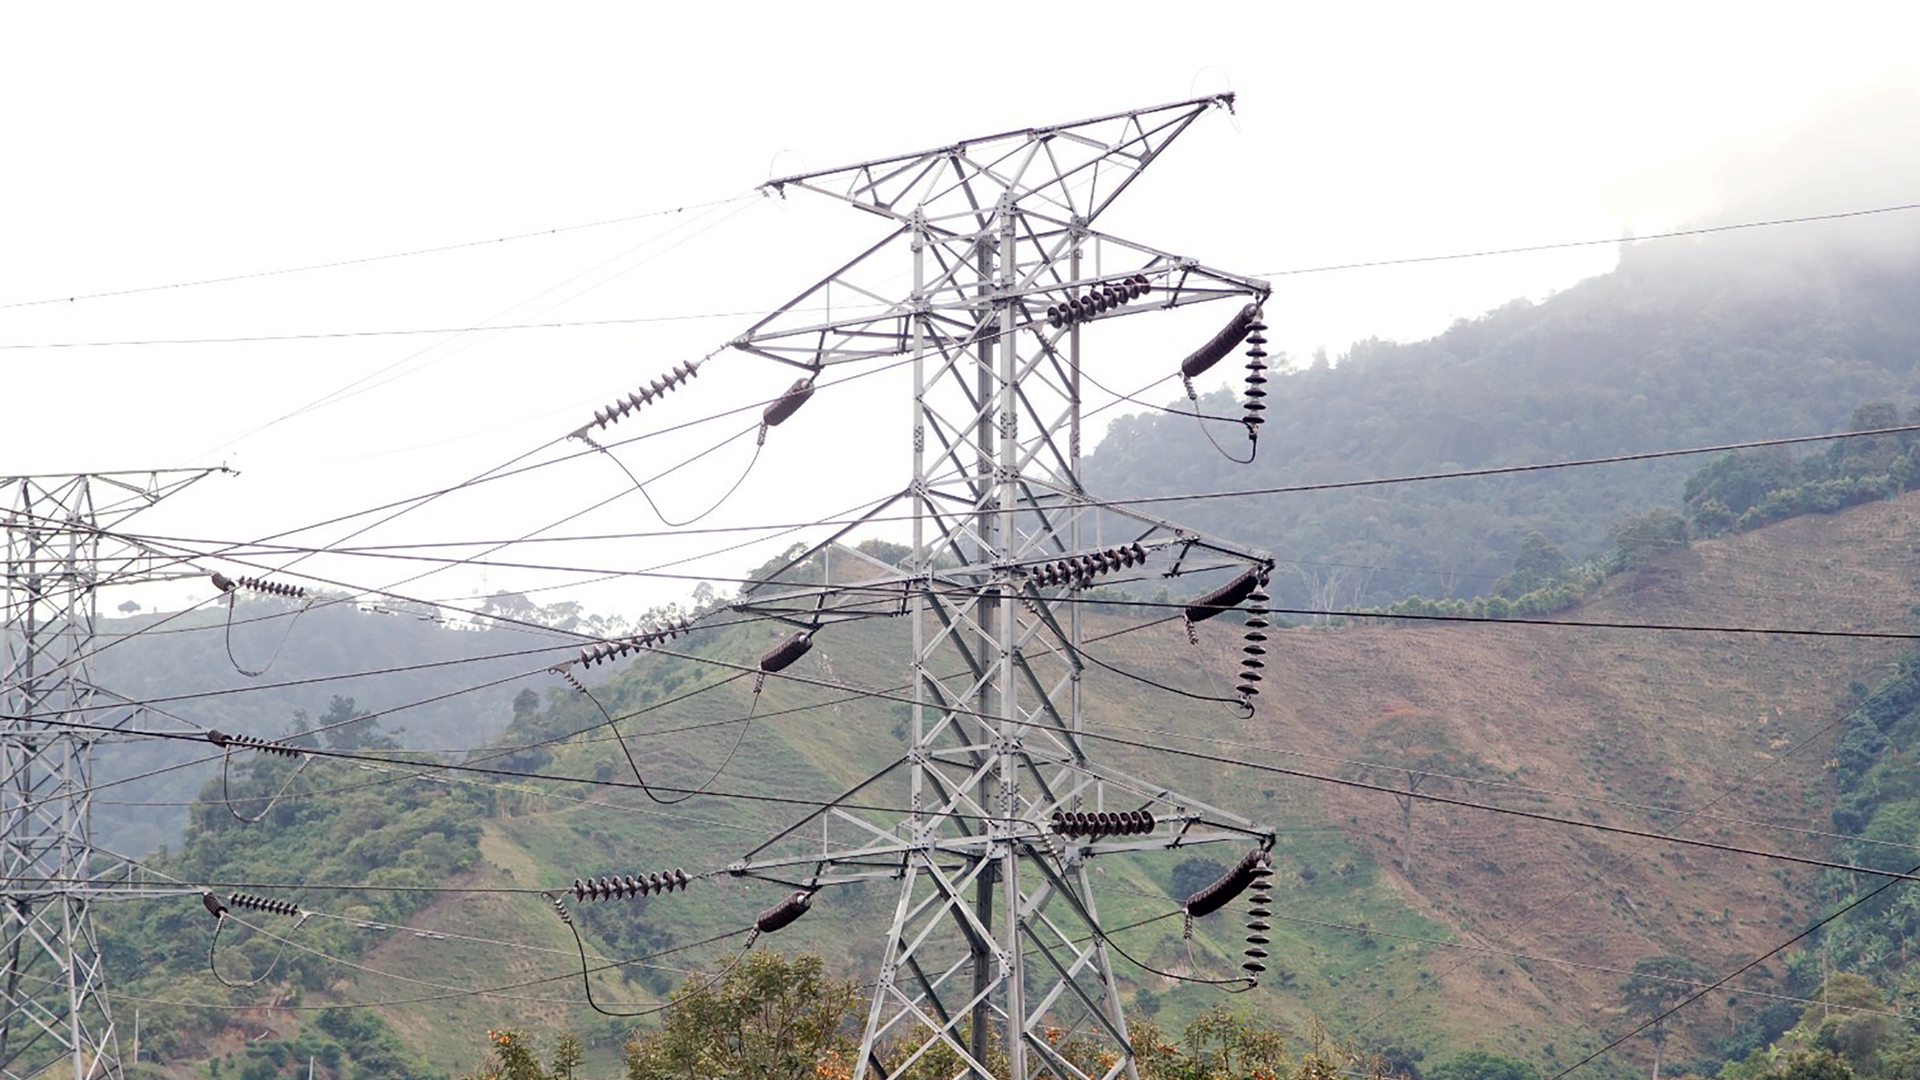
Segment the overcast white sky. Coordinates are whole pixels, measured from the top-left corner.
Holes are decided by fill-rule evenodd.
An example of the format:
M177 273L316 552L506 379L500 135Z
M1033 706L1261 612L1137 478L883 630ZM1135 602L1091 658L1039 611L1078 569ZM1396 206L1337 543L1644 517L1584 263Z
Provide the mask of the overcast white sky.
M1910 76L1920 8L1912 4L1246 5L668 5L442 4L8 6L0 21L0 473L233 463L243 476L210 480L142 521L150 531L239 541L465 479L580 425L596 404L716 346L872 240L875 220L833 204L753 198L544 237L321 271L54 304L30 303L499 237L732 199L770 176L1233 88L1238 114L1206 117L1102 221L1107 230L1254 275L1373 259L1651 232L1721 213L1756 183L1727 161L1801 162L1810 180L1767 202L1769 213L1854 210L1905 191L1781 140L1823 110L1843 109L1853 147L1899 146L1914 122L1886 87ZM1547 254L1280 278L1268 312L1278 346L1299 358L1371 335L1414 340L1521 295L1538 299L1613 265L1606 246ZM818 519L906 480L906 399L876 380L872 393L824 395L780 436L715 524ZM369 534L378 542L517 536L622 490L627 481L605 460L585 460L446 500ZM792 375L737 356L646 416L673 424L779 390ZM639 319L601 328L72 348L13 346ZM679 517L702 507L746 465L750 436L658 486L664 512ZM611 567L652 567L716 544L628 541L524 556ZM1098 355L1104 378L1137 387L1178 358L1118 337ZM621 532L661 527L644 503L627 497L558 531ZM718 423L628 459L644 476L737 430ZM685 582L584 595L592 607L633 607L686 592ZM368 586L398 579L405 569L330 561L323 573ZM481 585L470 567L401 590L457 598ZM725 576L767 557L765 548L720 555L701 568ZM532 587L552 580L495 569L490 587ZM269 424L345 388L347 397Z

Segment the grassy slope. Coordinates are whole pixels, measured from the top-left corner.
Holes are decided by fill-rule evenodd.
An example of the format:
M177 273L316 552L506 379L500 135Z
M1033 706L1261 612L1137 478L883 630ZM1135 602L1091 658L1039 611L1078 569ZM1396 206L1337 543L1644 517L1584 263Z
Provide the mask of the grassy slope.
M1621 1025L1616 974L1465 953L1406 941L1404 937L1460 940L1625 970L1647 953L1684 952L1717 966L1770 947L1799 924L1807 875L1750 858L1662 846L1434 805L1417 809L1418 857L1409 873L1398 868L1398 810L1386 796L1108 747L1095 750L1113 764L1282 827L1274 974L1254 1005L1293 1021L1321 1015L1339 1035L1431 1048L1477 1044L1563 1064ZM1276 749L1182 744L1321 773L1350 773L1370 727L1394 712L1442 717L1454 739L1517 783L1627 802L1694 805L1744 781L1714 812L1804 827L1825 824L1827 737L1796 745L1834 718L1850 679L1866 680L1896 652L1891 642L1513 627L1371 626L1296 629L1277 635L1260 715L1241 723L1220 707L1166 696L1096 673L1090 715L1125 738L1153 729ZM1705 544L1616 581L1570 619L1903 629L1917 560L1911 542L1920 502L1911 498ZM564 791L602 805L526 795L490 825L479 882L554 883L592 869L717 869L794 812L776 806L706 799L660 808L631 791ZM759 721L718 787L801 797L827 794L898 754L890 706L865 701ZM388 1018L441 1067L469 1067L487 1026L572 1027L600 1040L594 1058L610 1066L618 1024L566 1004L579 990L564 980L515 992L539 1000L473 999L393 1007ZM455 986L504 983L566 973L567 956L395 935L366 959L369 966ZM1238 641L1234 620L1219 619L1190 648L1176 625L1153 628L1100 646L1103 658L1198 691L1230 685ZM869 973L892 890L879 884L832 896L774 942L781 948L819 948L853 973ZM1736 844L1821 855L1820 842L1727 821L1679 823L1639 810L1494 789L1453 788L1448 794L1622 825L1665 828ZM537 898L452 898L422 912L415 925L562 950L571 942ZM829 631L796 671L875 687L901 682L904 624L886 621ZM779 891L723 879L633 908L682 943L743 924ZM1097 863L1102 917L1114 925L1165 912L1171 856ZM661 783L696 784L722 757L735 727L635 742L643 768ZM744 682L637 722L635 732L741 715L748 703ZM1120 965L1135 988L1156 991L1162 1020L1174 1026L1219 999L1214 991L1136 975ZM1224 913L1198 928L1194 951L1203 972L1222 973L1238 958L1238 915ZM1187 962L1175 920L1123 935L1126 947L1160 967ZM615 747L598 741L570 748L550 771L624 777ZM340 987L349 998L412 996L423 989L365 975ZM762 714L831 695L774 681L760 706ZM767 633L734 630L718 649L731 657L756 656ZM1694 1016L1691 1039L1724 1029L1728 1014L1719 1003ZM684 954L685 966L713 969L731 954L720 946ZM604 984L610 998L652 1001L652 990ZM1374 942L1312 923L1370 924ZM617 677L646 680L644 658Z

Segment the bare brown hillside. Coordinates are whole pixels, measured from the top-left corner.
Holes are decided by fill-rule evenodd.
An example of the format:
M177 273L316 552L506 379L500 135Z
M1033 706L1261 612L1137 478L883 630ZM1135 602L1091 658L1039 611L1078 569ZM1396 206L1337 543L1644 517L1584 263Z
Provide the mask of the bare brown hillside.
M1902 643L1883 640L1528 626L1360 622L1342 627L1300 627L1277 635L1259 716L1243 724L1209 713L1209 737L1274 748L1266 753L1186 741L1180 745L1296 769L1403 787L1407 775L1351 763L1389 760L1396 749L1380 737L1410 723L1444 744L1458 770L1498 783L1425 782L1423 792L1774 851L1825 857L1830 841L1759 824L1826 830L1829 793L1824 767L1852 680L1874 683ZM1594 1035L1625 1031L1616 974L1647 954L1685 953L1720 971L1771 948L1806 923L1808 871L1788 864L1437 805L1415 805L1413 859L1402 869L1403 818L1396 800L1384 794L1242 771L1241 790L1281 785L1319 804L1350 840L1368 851L1405 902L1473 943L1614 970L1593 970L1436 948L1425 962L1433 979L1391 998L1371 996L1363 979L1346 1034L1364 1035L1429 1025L1531 1057L1567 1059L1569 1027ZM1911 496L1834 515L1800 518L1745 535L1708 542L1612 580L1597 598L1557 619L1696 625L1907 631L1920 567L1920 498ZM1165 668L1174 633L1116 640L1108 655L1149 668ZM1201 644L1221 686L1237 660L1237 628L1220 618ZM1690 1019L1695 1039L1730 1022L1725 1002L1715 1002ZM1690 819L1622 804L1700 808L1723 817ZM1170 718L1163 726L1198 734L1196 726ZM1376 1028L1359 1022L1384 1010ZM1542 1055L1558 1033L1558 1054Z

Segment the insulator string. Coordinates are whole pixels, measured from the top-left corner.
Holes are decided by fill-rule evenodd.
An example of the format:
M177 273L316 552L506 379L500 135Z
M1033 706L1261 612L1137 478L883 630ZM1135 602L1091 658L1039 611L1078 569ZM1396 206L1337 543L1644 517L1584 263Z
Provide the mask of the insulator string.
M1263 579L1247 597L1245 630L1243 634L1241 682L1235 689L1251 714L1253 708L1253 698L1258 694L1267 652L1266 644L1268 637L1266 632L1270 627L1267 604L1268 598Z

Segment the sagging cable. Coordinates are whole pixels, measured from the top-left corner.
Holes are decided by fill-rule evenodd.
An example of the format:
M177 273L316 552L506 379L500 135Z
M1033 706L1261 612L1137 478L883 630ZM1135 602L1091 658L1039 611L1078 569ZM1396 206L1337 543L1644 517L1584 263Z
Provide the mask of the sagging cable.
M675 805L702 794L722 775L741 747L748 733L758 701L758 692L754 694L752 707L743 719L741 732L717 769L700 785L673 798L664 798L656 793L646 781L617 723L599 699L570 669L573 661L555 665L549 670L570 684L577 692L586 697L601 714L606 728L612 733L628 763L637 783L648 798L658 805ZM713 686L716 688L745 677L749 672L742 672Z
M655 476L645 483L641 482L619 457L606 448L587 440L592 445L616 464L627 477L663 524L673 528L683 528L697 523L717 510L737 491L754 469L764 443L764 437L757 443L748 463L739 476L709 507L690 518L680 521L674 521L666 516L645 486L703 458L742 437L754 428L746 428Z
M233 818L245 824L257 823L270 813L295 780L313 760L313 756L300 747L238 734L230 735L215 729L206 733L207 740L222 749L222 779L223 801ZM266 800L266 804L257 815L248 818L234 808L230 787L231 757L236 748L242 750L252 750L268 754L300 758L299 762L278 789Z
M581 964L581 978L590 1007L602 1015L618 1018L634 1018L660 1013L716 985L742 962L762 932L757 925L749 930L749 937L736 956L723 968L711 976L696 990L684 992L673 1000L636 1011L612 1011L602 1006L595 997L591 984L589 965L581 936L562 898L549 894L548 898L560 919L573 935Z
M225 625L225 649L231 664L240 675L254 679L265 674L273 666L301 617L312 607L313 601L308 598L304 587L272 582L260 578L246 577L231 579L216 571L210 576L213 585L228 597ZM268 595L301 600L302 604L287 623L267 662L257 670L250 669L240 663L235 655L232 638L233 621L238 591L245 589Z

